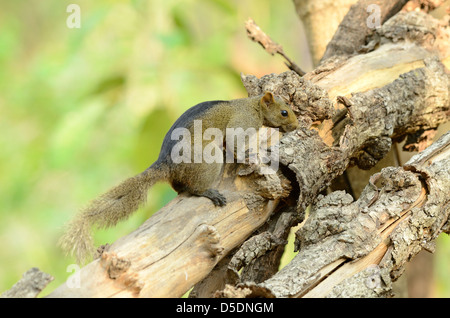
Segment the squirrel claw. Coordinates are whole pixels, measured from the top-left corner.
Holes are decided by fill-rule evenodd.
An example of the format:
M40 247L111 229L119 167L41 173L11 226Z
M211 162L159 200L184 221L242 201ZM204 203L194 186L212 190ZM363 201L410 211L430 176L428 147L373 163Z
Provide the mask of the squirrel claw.
M218 191L214 189L209 189L204 192L200 195L209 198L213 203L216 206L225 206L227 202L226 198Z

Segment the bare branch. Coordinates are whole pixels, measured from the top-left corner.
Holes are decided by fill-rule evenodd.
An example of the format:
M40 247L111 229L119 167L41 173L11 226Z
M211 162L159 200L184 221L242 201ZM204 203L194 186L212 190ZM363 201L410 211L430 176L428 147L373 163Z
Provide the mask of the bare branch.
M282 46L272 40L267 34L263 32L253 19L249 18L245 23L246 28L248 37L253 41L259 43L270 55L279 54L287 61L286 66L290 69L296 72L298 75L302 76L306 73L299 68L284 52Z

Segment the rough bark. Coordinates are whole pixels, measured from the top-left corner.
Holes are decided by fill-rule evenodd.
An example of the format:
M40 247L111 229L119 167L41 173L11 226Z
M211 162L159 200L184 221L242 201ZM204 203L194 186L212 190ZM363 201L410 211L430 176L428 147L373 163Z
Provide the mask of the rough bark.
M100 257L81 269L78 273L81 283L80 288L71 288L64 283L48 296L50 297L179 297L210 272L218 262L234 248L240 244L256 229L264 223L276 207L278 202L289 193L289 181L281 175L256 176L235 179L236 173L236 166L228 165L225 178L219 188L227 198L227 206L215 209L209 199L180 195L155 214L135 231L108 246Z
M361 0L352 6L340 24L336 32L331 40L328 44L325 52L321 60L322 61L335 56L347 56L352 55L363 49L366 43L366 39L374 32L376 28L380 26L387 20L400 10L409 0Z
M294 0L295 9L304 26L314 66L318 65L326 49L327 44L329 43L342 20L347 13L349 9L357 0L328 0L324 1L310 0Z
M403 34L399 38L408 39L413 38L420 39L427 49L400 41L359 57L330 62L321 69L306 75L316 86L290 73L266 76L260 79L250 76L244 76L243 80L250 95L257 94L262 90L270 89L291 102L305 125L317 128L319 137L311 130L298 131L296 136L286 136L283 142L281 161L295 172L300 189L298 212L302 213L335 174L341 173L349 164L346 160L366 168L373 166L389 150L392 139L398 139L416 129L422 131L437 125L442 120L448 120L449 114L448 77L439 61L433 57L436 53L445 61L448 56L448 49L444 44L448 36L445 30L436 29L438 22L421 13L401 13L379 30L379 35L391 34L390 30L402 25ZM427 19L426 23L435 36L432 42L442 49L437 51L417 33L416 21ZM333 105L344 107L344 116L339 109L332 119L328 119L330 106L325 92L319 88L324 86L337 102ZM342 77L348 80L340 84L337 79ZM382 35L379 41L389 44ZM252 262L256 264L260 260L256 257ZM352 98L342 98L340 94L345 95ZM427 33L427 29L422 29L423 34ZM407 35L409 29L413 35ZM351 136L352 142L345 136ZM312 171L304 167L313 167ZM352 87L347 91L350 82ZM246 285L247 289L254 285ZM241 281L247 281L242 276ZM420 120L415 116L419 114Z
M24 272L22 279L20 280L13 286L11 288L0 295L0 298L36 298L41 291L54 279L51 275L42 272L37 268L32 268L25 273Z
M283 138L280 154L280 162L287 166L295 173L300 189L298 204L299 211L303 211L312 201L335 177L343 172L349 164L355 164L366 169L371 167L384 156L391 147L392 139L397 140L416 131L432 129L446 121L449 115L449 81L445 69L433 52L406 41L401 41L396 43L388 42L376 51L346 59L345 61L333 61L301 78L290 72L277 75L272 74L258 79L252 76L243 77L243 81L250 96L256 95L265 90L270 90L292 103L303 127ZM409 29L406 23L415 24L417 20L425 19L433 26L438 22L428 16L415 13L399 14L390 23L386 23L380 31L380 35L388 34L399 25L404 26L402 38L408 37L410 30L416 38L414 27ZM444 56L448 56L448 47L445 47ZM305 170L305 166L315 168ZM381 41L389 38L382 36ZM331 111L334 104L335 114ZM429 33L422 28L421 32Z
M368 26L374 26L374 22L381 22L385 17L385 13L393 14L401 6L395 1L368 1L359 1L347 15L339 28L339 31L335 34L331 43L325 42L328 46L324 59L332 55L350 55L365 50L376 42L372 42L370 38L365 37L375 31L373 27L369 28ZM353 197L358 198L370 176L387 166L398 166L407 161L411 156L405 152L401 152L399 144L394 142L388 154L372 168L368 170L362 170L357 167L349 167L344 173L333 181L328 190L344 190L351 194ZM422 10L426 12L431 12L432 16L440 18L445 14L445 8L449 3L448 1L437 10L433 10L444 2L440 0L414 0L407 3L402 10L409 11L415 11ZM408 149L403 150L412 151L420 147L419 151L424 149L423 147L427 146L432 138L428 138L423 142L407 141ZM415 275L417 278L422 277L423 285L427 284L431 284L431 280L427 278L430 275L423 275L423 268L419 275ZM415 261L410 264L408 272L408 276L413 276L412 272L422 265L414 266ZM315 41L323 41L322 33L314 32L317 38ZM328 27L333 28L333 24L326 23L322 23L320 29ZM421 133L425 136L436 130L429 130ZM433 258L431 254L423 256L430 260ZM421 290L429 289L429 287L420 287L413 290L423 289ZM312 26L306 23L305 27L315 28L317 25ZM317 63L322 56L321 54L317 59ZM310 45L315 44L310 39ZM415 293L409 293L413 298ZM410 136L417 139L422 137ZM450 127L447 122L446 129ZM418 283L418 278L413 281ZM375 12L379 7L379 13ZM393 289L398 289L395 285ZM410 280L408 277L408 285Z
M391 283L401 275L407 262L422 249L434 251L434 241L441 232L449 233L450 198L447 196L450 191L450 131L430 147L414 157L402 167L388 167L372 177L360 198L356 201L343 191L337 191L319 199L312 207L310 214L305 224L297 233L297 242L300 252L289 264L271 278L258 285L250 284L242 284L238 288L262 289L268 295L279 297L374 297L389 296L391 292Z

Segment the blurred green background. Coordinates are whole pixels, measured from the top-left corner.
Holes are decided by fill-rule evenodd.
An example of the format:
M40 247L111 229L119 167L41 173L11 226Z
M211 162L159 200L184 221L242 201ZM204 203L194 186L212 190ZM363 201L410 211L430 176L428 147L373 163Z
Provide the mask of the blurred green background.
M272 57L245 36L244 21L250 16L276 41L283 45L285 52L305 70L312 69L302 28L291 1L249 0L180 0L150 1L138 0L120 1L106 0L86 1L36 0L18 1L0 0L0 124L2 131L0 138L0 242L0 293L9 288L32 266L54 276L55 280L41 294L46 295L65 281L70 274L65 269L75 261L64 256L56 244L63 227L84 204L120 181L145 169L157 158L163 137L176 118L189 107L206 100L239 98L247 96L239 77L240 72L259 76L287 70L280 56ZM150 190L148 204L129 219L113 229L96 231L95 238L98 245L113 241L135 229L154 212L173 198L176 194L168 185L160 184ZM447 270L450 250L446 236L440 239L439 245L446 244L436 262L436 296L450 296ZM73 2L81 7L81 28L70 29L65 22L70 15L65 9Z

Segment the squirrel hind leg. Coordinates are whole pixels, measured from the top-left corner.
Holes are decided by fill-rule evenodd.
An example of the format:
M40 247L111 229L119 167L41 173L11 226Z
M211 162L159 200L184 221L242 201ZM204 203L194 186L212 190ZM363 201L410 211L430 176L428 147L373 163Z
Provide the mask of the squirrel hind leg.
M178 193L185 192L195 196L202 196L210 199L215 206L222 206L226 205L226 198L218 191L212 188L219 183L219 180L222 172L223 164L221 163L187 163L183 164L177 164L171 172L170 182L172 186Z
M198 196L202 196L210 199L215 206L225 206L227 202L225 196L223 195L217 190L211 188L206 190L199 191L191 189L188 187L184 185L178 184L174 183L176 184L172 184L172 186L178 193L182 193L185 192L191 194L189 195Z

